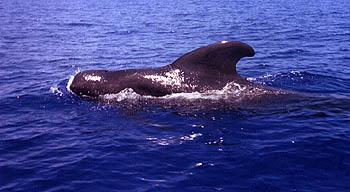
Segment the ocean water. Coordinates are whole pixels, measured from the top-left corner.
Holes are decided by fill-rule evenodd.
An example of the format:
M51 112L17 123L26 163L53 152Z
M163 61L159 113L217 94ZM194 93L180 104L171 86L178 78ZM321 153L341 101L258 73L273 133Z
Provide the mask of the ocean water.
M0 0L0 192L30 191L212 191L350 191L350 2L345 0L285 1L268 0L234 1L227 0L206 2L194 0L184 1L174 0L170 1L138 0L132 1L82 0L38 0L32 1ZM129 91L119 95L116 102L97 102L78 97L66 89L70 79L79 71L90 69L108 69L112 70L163 66L195 48L224 40L235 40L247 43L255 49L256 55L252 58L243 58L236 67L241 75L258 84L298 93L282 98L273 98L254 103L232 104L229 98L214 94L215 99L196 94L148 100Z

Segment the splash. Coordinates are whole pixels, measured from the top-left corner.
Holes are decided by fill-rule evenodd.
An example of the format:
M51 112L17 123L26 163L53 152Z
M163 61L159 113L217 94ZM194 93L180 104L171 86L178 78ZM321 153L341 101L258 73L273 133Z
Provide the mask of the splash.
M71 85L73 81L74 77L75 76L71 75L67 84L66 88L69 92L73 93L70 88Z
M63 96L63 92L58 88L60 87L55 86L54 87L50 87L50 89L51 93L52 93L59 96Z
M136 100L142 98L142 96L138 94L131 88L127 88L123 90L116 94L106 94L99 97L103 100L111 100L115 101L120 102L124 100Z

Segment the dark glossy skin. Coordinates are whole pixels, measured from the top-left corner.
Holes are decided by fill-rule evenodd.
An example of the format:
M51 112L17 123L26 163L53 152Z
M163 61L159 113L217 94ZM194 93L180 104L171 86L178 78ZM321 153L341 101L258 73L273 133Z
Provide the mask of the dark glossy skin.
M101 70L89 70L78 73L74 78L70 88L75 94L82 96L87 96L96 97L100 95L117 93L126 88L131 88L137 93L141 95L163 96L171 93L190 92L201 92L212 89L220 89L230 82L234 82L240 84L247 85L252 84L240 76L236 71L236 65L239 60L244 57L251 57L255 54L254 49L245 43L234 41L224 41L199 48L188 53L179 58L171 64L163 67L150 69L133 69L113 71Z

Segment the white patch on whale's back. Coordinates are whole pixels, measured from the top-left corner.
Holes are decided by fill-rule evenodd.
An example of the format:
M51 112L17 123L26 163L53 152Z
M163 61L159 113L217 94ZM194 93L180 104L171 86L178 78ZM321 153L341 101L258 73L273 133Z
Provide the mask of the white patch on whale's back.
M88 74L89 75L84 75L84 79L87 81L101 81L101 76L97 76Z
M142 76L147 79L151 79L154 82L156 82L166 86L180 87L195 88L198 86L194 85L189 85L184 83L185 80L184 73L178 69L177 69L166 72L164 75L148 75Z
M145 75L144 78L149 79L150 79L154 82L157 82L163 85L177 86L179 87L183 84L184 80L184 78L183 74L179 69L175 69L165 73L163 77L163 75Z

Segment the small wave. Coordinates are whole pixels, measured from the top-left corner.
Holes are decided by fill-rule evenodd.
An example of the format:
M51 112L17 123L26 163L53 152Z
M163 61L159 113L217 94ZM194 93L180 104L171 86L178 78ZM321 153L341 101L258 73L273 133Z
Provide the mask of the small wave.
M253 81L271 80L273 81L279 78L283 78L288 77L288 78L301 77L299 78L303 79L305 75L306 76L313 75L306 72L296 71L289 71L291 72L284 73L270 74L266 74L262 76L253 78L254 77L248 78L247 78L248 80Z
M109 34L116 35L131 35L129 34L134 33L137 31L125 30L117 30L113 31L109 31L105 33L108 35L111 35Z
M300 49L300 48L298 49L290 49L282 50L277 52L273 52L272 54L279 57L290 57L292 55L300 54L302 53L304 54L307 53L311 52L305 49Z
M252 78L248 78L248 80L256 81L259 80L271 80L286 79L290 79L294 80L301 79L308 79L327 78L333 78L335 77L318 74L308 73L310 72L297 71L291 70L293 71L280 73L272 74L267 74L260 77Z
M180 145L185 143L186 142L194 141L197 138L203 136L201 133L197 133L193 132L188 135L181 136L177 137L171 136L167 138L161 138L151 137L147 137L146 140L147 140L153 143L153 144L165 146L170 145Z
M66 24L69 26L80 27L90 27L94 25L90 23L82 23L84 22L80 23L72 22L74 23L70 23Z
M307 72L299 71L291 71L289 72L273 74L267 74L263 76L259 77L252 78L248 78L248 80L264 85L293 90L305 92L325 93L332 92L337 92L348 93L348 79L344 79L337 77L330 76L321 74L315 74Z

